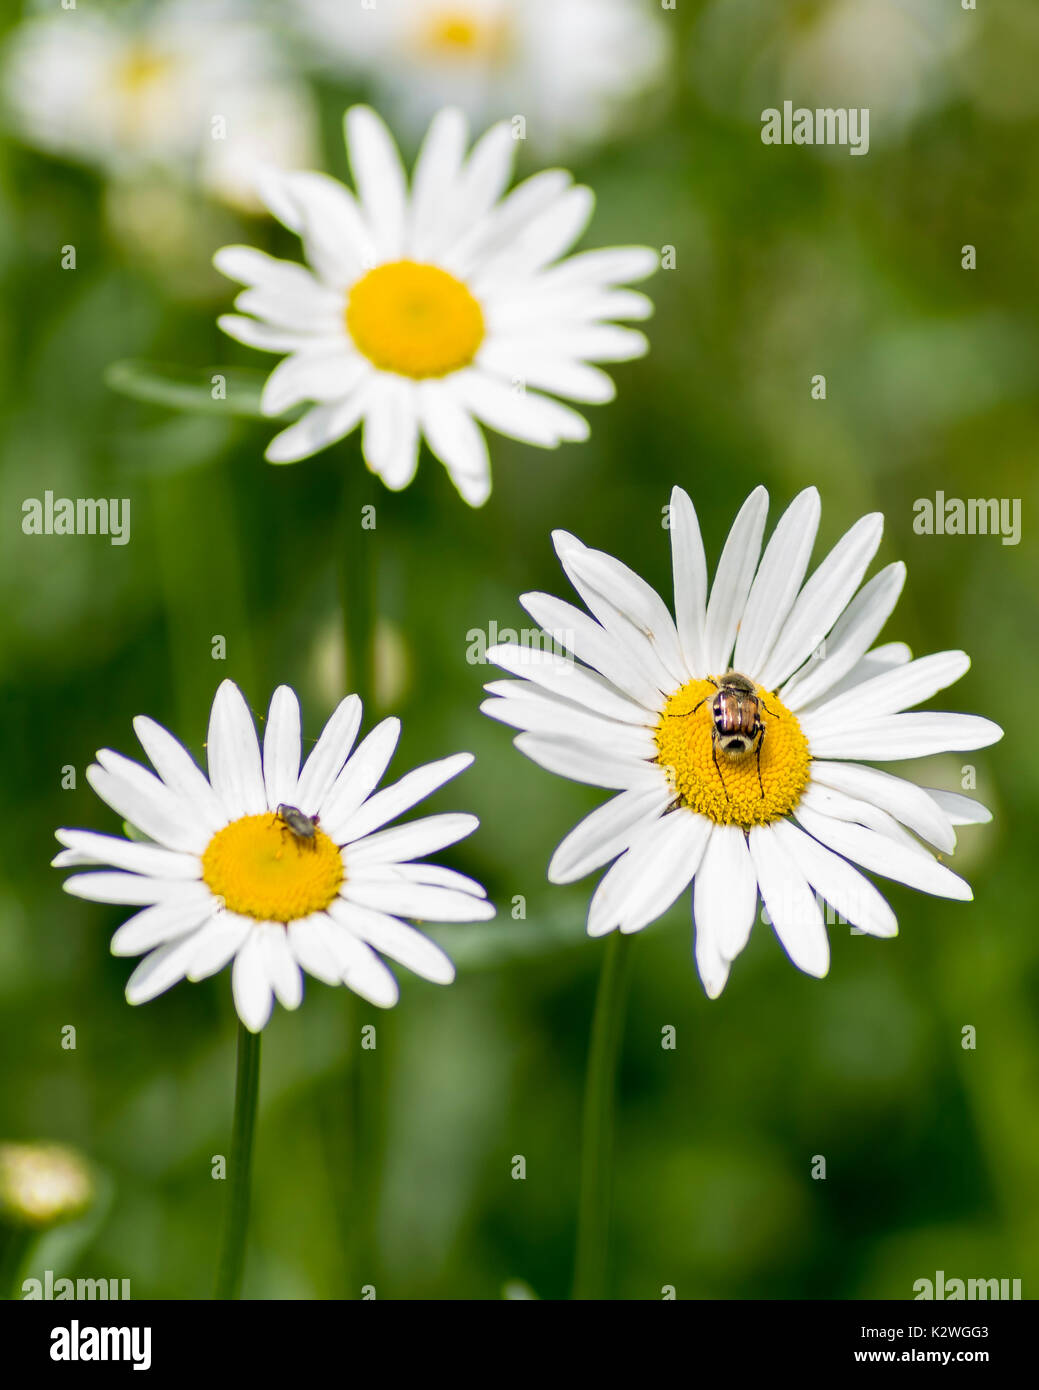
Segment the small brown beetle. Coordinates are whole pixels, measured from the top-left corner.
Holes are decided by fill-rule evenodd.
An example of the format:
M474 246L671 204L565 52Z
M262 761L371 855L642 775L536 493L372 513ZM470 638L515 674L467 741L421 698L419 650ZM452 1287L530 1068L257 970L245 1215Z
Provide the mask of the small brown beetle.
M773 714L757 694L757 688L749 678L732 669L718 678L706 677L719 691L714 697L706 696L687 715L694 714L707 700L711 699L712 731L712 757L728 801L729 796L718 760L718 750L729 760L740 761L752 751L756 751L758 780L762 798L764 793L760 769L761 750L765 735L765 727L761 718L761 709Z

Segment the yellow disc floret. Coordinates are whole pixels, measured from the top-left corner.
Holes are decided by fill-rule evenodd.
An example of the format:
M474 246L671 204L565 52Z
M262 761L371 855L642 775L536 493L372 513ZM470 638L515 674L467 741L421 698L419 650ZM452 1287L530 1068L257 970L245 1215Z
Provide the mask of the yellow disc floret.
M277 814L270 812L246 816L227 825L213 836L202 857L202 879L228 910L263 921L288 922L325 909L336 897L345 873L339 847L317 827L311 840L300 840Z
M797 720L774 693L755 687L763 733L759 743L751 739L738 757L727 754L715 735L713 705L719 693L718 685L707 680L691 680L669 697L655 732L658 758L682 803L718 823L734 823L745 828L782 818L796 806L810 778L810 748Z
M379 369L416 379L442 377L470 365L484 338L485 326L480 304L462 282L437 266L405 260L382 264L365 274L350 291L345 313L346 327L358 350Z
M452 60L495 60L503 56L508 41L508 26L502 18L490 15L457 5L448 5L431 13L420 36L420 46L434 56Z

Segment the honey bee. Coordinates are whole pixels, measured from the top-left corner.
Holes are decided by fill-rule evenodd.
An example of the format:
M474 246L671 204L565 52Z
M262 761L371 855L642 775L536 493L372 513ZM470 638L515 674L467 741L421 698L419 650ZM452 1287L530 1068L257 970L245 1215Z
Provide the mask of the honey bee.
M312 849L316 847L316 831L320 816L309 817L295 807L283 803L278 805L276 813L282 824L283 835L287 830L299 845L308 845Z
M712 757L727 799L729 795L718 759L719 749L725 759L740 762L753 750L756 754L756 768L762 800L764 795L760 769L761 751L765 735L765 727L761 717L761 710L774 714L758 695L754 683L741 673L730 670L718 678L707 678L717 689L717 695L704 697L687 715L695 714L706 701L711 700L712 730Z

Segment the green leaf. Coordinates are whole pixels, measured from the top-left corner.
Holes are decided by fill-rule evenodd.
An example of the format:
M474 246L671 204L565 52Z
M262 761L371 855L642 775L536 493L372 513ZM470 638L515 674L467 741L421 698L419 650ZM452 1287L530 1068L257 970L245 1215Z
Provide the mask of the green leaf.
M104 379L108 388L131 398L175 410L259 419L278 418L265 416L260 409L261 393L268 374L258 369L225 367L193 368L149 362L137 359L123 359L110 364L105 370Z

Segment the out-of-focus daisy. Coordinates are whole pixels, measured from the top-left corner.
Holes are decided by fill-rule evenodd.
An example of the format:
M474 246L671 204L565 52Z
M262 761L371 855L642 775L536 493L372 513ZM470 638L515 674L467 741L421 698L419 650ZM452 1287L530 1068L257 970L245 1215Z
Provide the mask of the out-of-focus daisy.
M207 745L208 779L176 738L147 717L137 717L133 727L156 773L110 750L101 750L86 776L97 794L149 840L148 844L77 829L55 832L64 849L53 862L59 868L106 864L111 869L77 874L65 881L66 892L94 901L136 905L143 909L118 929L111 942L114 955L145 955L127 982L127 1000L134 1005L150 1000L184 978L201 981L233 961L232 988L238 1015L254 1033L267 1024L275 997L289 1010L302 1002L302 970L331 985L343 983L376 1006L391 1007L398 998L398 984L379 954L400 962L427 980L447 984L455 977L452 963L438 946L399 918L457 922L487 920L495 914L480 884L444 867L417 861L469 835L479 823L471 814L438 814L383 828L471 764L471 754L460 754L420 767L377 792L401 731L397 718L383 720L353 749L363 710L356 695L342 700L301 768L301 710L291 689L279 686L272 699L261 751L248 707L236 684L224 680L212 706Z
M0 1222L14 1226L42 1229L81 1217L95 1199L97 1191L95 1176L85 1158L75 1149L54 1143L5 1143L0 1143Z
M319 402L269 444L265 457L276 464L298 461L342 438L363 422L363 452L368 465L390 489L403 489L414 476L421 436L444 464L465 501L480 506L491 492L488 451L478 421L502 433L546 448L589 436L586 418L542 392L590 403L609 401L616 391L610 376L591 363L633 359L648 350L644 334L609 320L646 318L653 308L646 296L619 286L648 276L659 263L654 251L640 246L591 251L559 260L582 233L593 211L593 194L560 169L536 173L507 194L515 147L507 124L494 125L467 154L466 118L453 107L439 112L429 128L409 189L396 145L382 120L368 107L352 107L345 115L345 134L358 196L323 173L267 173L259 188L275 216L300 235L309 268L242 246L223 247L213 259L219 271L249 286L235 301L242 314L221 316L223 331L252 347L289 355L274 369L263 392L262 409L273 416L302 401Z
M654 0L383 0L371 7L331 0L300 0L297 13L321 61L347 65L373 79L404 124L420 130L432 111L447 103L460 105L479 123L503 116L523 115L528 139L539 148L557 150L599 138L607 131L632 122L635 99L660 81L666 55L666 22Z
M4 89L13 122L29 143L128 176L154 167L199 180L208 190L236 205L255 211L254 172L257 161L305 163L314 157L316 122L307 87L287 66L275 38L251 19L249 8L233 0L166 0L158 5L100 13L93 7L54 8L52 14L26 21L15 30L5 56Z
M831 0L821 5L775 5L772 0L711 0L698 18L690 53L700 91L715 109L726 116L757 122L764 108L781 107L786 98L805 108L869 108L870 143L878 146L900 136L921 113L945 103L961 83L958 55L972 40L974 26L966 22L960 6L943 0ZM833 147L815 146L815 150L834 153ZM838 147L837 154L846 158L847 149Z
M818 492L810 487L791 503L762 553L768 498L762 487L749 496L730 531L709 593L703 544L693 505L684 490L674 488L670 511L675 617L653 589L619 561L561 532L554 537L561 564L592 616L552 596L528 593L521 601L534 619L577 659L508 644L491 649L488 657L523 680L493 682L484 711L522 731L515 746L550 771L620 793L581 822L557 848L548 872L552 882L569 883L614 860L591 900L588 933L636 932L667 910L692 880L696 962L708 996L717 997L748 938L760 896L789 959L810 975L826 975L830 953L820 898L865 932L891 937L898 926L889 904L855 865L935 895L970 900L971 889L926 847L952 852L956 825L989 817L973 799L930 791L859 760L887 762L991 745L1003 732L988 719L960 713L904 712L959 679L970 665L964 652L946 652L914 660L901 642L873 646L903 587L905 566L895 562L861 584L881 538L882 515L869 514L854 525L804 582L821 512Z

